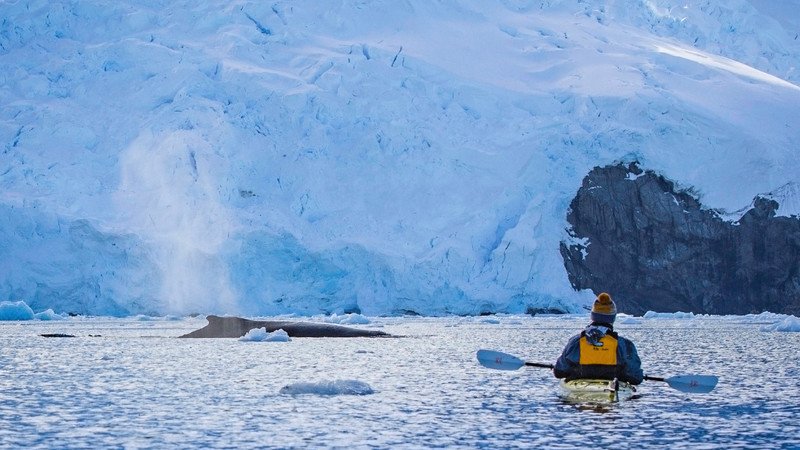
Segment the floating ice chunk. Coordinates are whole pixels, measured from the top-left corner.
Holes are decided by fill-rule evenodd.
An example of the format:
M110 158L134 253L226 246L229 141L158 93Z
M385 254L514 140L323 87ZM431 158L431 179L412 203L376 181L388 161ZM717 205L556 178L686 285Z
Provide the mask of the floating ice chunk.
M0 302L0 320L10 321L15 320L32 320L36 319L41 320L63 320L64 317L56 313L51 309L36 313L23 301L19 301L13 302L9 301Z
M358 325L369 324L371 321L366 317L360 314L352 313L341 315L334 314L324 320L329 323L333 323L345 325Z
M46 310L35 314L35 318L39 320L63 320L64 317L56 313L51 309Z
M660 313L652 311L647 311L643 316L644 319L694 319L695 317L694 313L690 312L684 312L664 313Z
M32 309L23 301L18 301L14 302L8 301L0 302L0 320L6 321L23 320L32 320L36 318Z
M372 387L366 383L356 380L336 380L334 381L327 381L315 383L296 383L285 386L280 389L279 393L285 395L295 395L310 394L331 396L338 395L369 395L374 393Z
M800 332L800 318L793 316L788 316L781 321L770 325L765 326L761 328L762 331L773 332Z
M273 332L267 332L266 328L256 328L249 331L239 339L240 341L259 342L289 342L291 339L287 332L282 329L279 329Z
M725 316L730 318L737 323L762 323L760 324L768 323L777 322L782 320L787 317L785 314L780 314L768 312L763 312L758 314L749 314L742 316Z
M642 318L627 315L623 314L619 314L616 321L618 324L633 325L639 325L643 323Z

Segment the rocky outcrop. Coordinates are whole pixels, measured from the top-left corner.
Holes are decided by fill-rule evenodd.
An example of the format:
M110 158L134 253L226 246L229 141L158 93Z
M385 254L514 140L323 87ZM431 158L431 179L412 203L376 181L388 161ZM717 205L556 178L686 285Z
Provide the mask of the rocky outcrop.
M178 337L183 338L238 338L243 336L252 329L265 328L267 332L273 332L281 328L291 337L389 337L390 335L384 332L375 330L366 330L331 324L304 322L278 321L262 321L252 320L236 317L221 317L210 314L207 318L209 323L205 327Z
M596 293L604 291L611 293L621 312L640 314L650 310L662 312L686 311L714 314L746 314L766 311L799 315L800 311L800 222L797 217L776 217L778 202L757 196L751 208L736 222L725 221L714 211L703 207L691 192L677 190L674 183L651 171L644 171L635 164L594 168L586 177L571 205L567 218L572 239L561 242L560 249L571 284L576 289L590 289Z

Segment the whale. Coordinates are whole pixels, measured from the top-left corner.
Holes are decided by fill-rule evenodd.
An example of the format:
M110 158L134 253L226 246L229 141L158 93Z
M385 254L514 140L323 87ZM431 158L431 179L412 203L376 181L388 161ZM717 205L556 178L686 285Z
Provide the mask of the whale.
M240 338L252 329L265 328L267 332L273 332L281 328L291 337L310 337L314 338L329 337L391 337L391 335L382 331L361 329L332 324L308 322L286 321L269 321L253 320L232 316L225 316L207 315L208 324L204 327L178 337L181 338Z

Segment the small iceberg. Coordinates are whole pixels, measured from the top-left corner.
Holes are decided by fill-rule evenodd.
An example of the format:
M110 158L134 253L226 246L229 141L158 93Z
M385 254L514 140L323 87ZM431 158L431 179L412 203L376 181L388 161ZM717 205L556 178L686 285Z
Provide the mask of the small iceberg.
M161 321L179 321L183 319L179 316L171 315L167 315L163 316L143 314L139 314L130 317L131 319L142 322Z
M618 324L633 325L641 325L643 322L643 318L641 318L624 314L619 314L616 321Z
M63 320L64 317L56 313L51 309L36 313L23 301L2 301L0 304L0 321L16 321L41 320Z
M354 313L342 314L344 315L333 314L329 317L323 320L328 323L333 323L343 325L361 325L370 324L371 322L368 318L360 314Z
M279 329L273 332L267 332L266 328L255 328L250 330L243 336L239 338L239 341L256 342L289 342L291 339L288 333L282 329Z
M369 395L374 393L372 387L366 383L356 380L337 380L314 383L296 383L285 386L278 392L283 395L299 395L310 394L327 396L348 395Z
M35 320L35 315L33 311L25 302L21 301L12 302L8 301L0 302L0 320L6 321L29 320Z
M47 310L34 314L36 320L42 320L47 321L58 320L63 320L64 317L56 313L51 309L47 309Z
M773 324L762 327L760 331L773 332L800 332L800 318L792 316L788 316L782 320Z
M690 312L684 312L664 313L660 313L652 311L647 311L643 316L644 319L694 319L695 317L694 313Z

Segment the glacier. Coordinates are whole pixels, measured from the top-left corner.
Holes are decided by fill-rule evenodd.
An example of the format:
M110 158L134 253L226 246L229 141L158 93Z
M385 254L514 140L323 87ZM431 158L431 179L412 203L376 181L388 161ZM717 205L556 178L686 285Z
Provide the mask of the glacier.
M758 193L782 198L780 214L797 215L800 78L800 1L581 1L387 1L165 2L138 0L83 2L17 1L0 4L0 299L26 302L35 310L115 316L205 313L258 315L295 314L431 315L579 311L595 296L570 287L557 244L567 238L566 212L585 174L597 165L634 160L698 194L705 206L741 215Z

